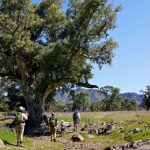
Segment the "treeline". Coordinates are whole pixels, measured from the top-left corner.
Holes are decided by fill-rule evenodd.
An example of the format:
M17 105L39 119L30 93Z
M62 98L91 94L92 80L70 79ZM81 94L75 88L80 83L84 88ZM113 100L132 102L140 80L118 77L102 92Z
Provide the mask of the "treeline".
M127 99L123 98L120 94L120 89L112 86L104 86L106 87L101 87L99 91L101 93L103 93L105 98L102 100L96 99L93 101L90 100L90 96L89 92L85 91L77 92L72 92L72 100L69 102L65 103L61 103L54 99L55 98L47 100L46 105L46 111L73 111L76 109L83 112L88 111L132 111L140 109L149 110L150 108L150 86L147 86L145 91L143 91L144 95L145 95L142 103L139 105L136 100ZM25 108L25 102L22 95L20 95L18 89L15 87L17 86L13 86L8 89L7 95L4 95L0 97L0 111L12 111L16 109L19 105L23 105Z
M60 104L59 102L53 101L54 102L50 104L49 110L56 111L72 111L76 109L77 109L83 112L88 111L121 111L125 110L129 111L138 110L139 107L136 100L126 99L120 96L120 90L121 89L110 86L107 86L100 88L99 92L103 93L105 96L106 97L102 100L98 100L98 99L91 102L90 100L90 96L88 92L84 91L77 93L73 93L72 96L72 100L70 103L66 103Z

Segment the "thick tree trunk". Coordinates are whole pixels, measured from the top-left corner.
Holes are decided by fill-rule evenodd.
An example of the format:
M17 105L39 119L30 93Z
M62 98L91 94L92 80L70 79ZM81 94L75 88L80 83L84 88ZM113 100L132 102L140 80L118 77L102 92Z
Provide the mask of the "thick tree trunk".
M43 95L34 99L30 91L31 91L30 88L27 87L27 88L24 87L23 89L24 93L24 97L26 102L27 108L27 110L29 114L28 120L26 128L27 133L41 133L45 127L46 130L47 117L45 117L45 100L51 91L52 92L57 87L62 83L59 81L57 81L52 84L48 85L48 86Z
M41 101L36 101L34 100L30 102L27 102L27 110L29 114L27 123L26 128L26 132L32 134L39 134L43 131L41 130L46 127L44 123L45 110L44 105Z

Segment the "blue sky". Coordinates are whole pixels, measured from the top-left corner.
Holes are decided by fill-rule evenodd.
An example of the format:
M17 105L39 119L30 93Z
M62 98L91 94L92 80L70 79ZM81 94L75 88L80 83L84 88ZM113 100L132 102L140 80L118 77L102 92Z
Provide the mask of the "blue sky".
M102 86L111 85L120 88L122 92L138 92L139 94L140 90L144 90L147 85L150 85L150 71L149 67L150 63L150 11L150 0L110 0L114 5L118 4L122 4L123 9L118 15L117 24L117 28L111 33L111 37L118 42L119 46L115 51L115 56L113 60L112 67L106 66L108 65L103 66L102 70L99 70L95 64L93 69L94 77L90 82L90 83L99 85L100 87ZM40 2L40 0L32 0L35 2ZM65 0L65 6L67 1Z

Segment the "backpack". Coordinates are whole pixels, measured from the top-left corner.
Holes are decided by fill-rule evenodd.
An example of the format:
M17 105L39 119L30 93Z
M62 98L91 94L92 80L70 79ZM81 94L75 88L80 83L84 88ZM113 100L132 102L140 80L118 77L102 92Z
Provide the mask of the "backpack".
M73 118L74 121L78 121L79 119L79 117L78 112L74 112L73 117Z
M57 123L57 118L55 117L50 117L49 121L50 127L56 127Z
M22 114L23 113L19 112L18 113L17 112L14 120L14 124L17 125L21 124L22 120Z

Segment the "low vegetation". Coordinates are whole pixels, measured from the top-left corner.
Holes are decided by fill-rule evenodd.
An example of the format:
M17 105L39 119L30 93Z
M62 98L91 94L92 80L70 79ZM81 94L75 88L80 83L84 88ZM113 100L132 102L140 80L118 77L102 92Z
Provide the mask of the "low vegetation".
M94 137L92 139L88 139L87 136L88 133L86 132L79 131L84 138L85 142L88 144L97 144L101 145L102 150L103 149L109 146L122 144L131 142L133 141L146 139L150 138L150 116L149 112L141 111L129 111L131 112L123 111L118 111L114 112L87 112L81 113L81 117L80 128L81 129L86 125L88 125L88 129L92 128L96 129L104 127L104 123L114 123L115 128L106 132L106 133L98 135L94 134L93 133ZM66 133L62 138L58 133L58 140L55 144L50 142L50 137L48 136L36 136L34 137L25 135L24 142L25 147L24 149L35 149L39 148L45 150L49 148L54 149L64 149L64 141L68 143L72 141L70 139L71 137L73 132L69 132L73 129L71 128L72 129L66 131ZM0 128L0 139L2 139L6 144L5 150L6 149L17 149L16 145L15 147L16 142L16 138L15 133L7 129L7 130L3 128ZM67 113L56 113L56 115L59 121L63 119L63 120L68 122L72 122L72 113L71 113L65 112ZM138 133L133 133L132 130L138 128L142 131ZM95 126L89 125L93 123L97 125ZM4 125L3 121L1 121L1 126ZM0 115L2 116L2 112ZM50 113L47 114L50 115Z

